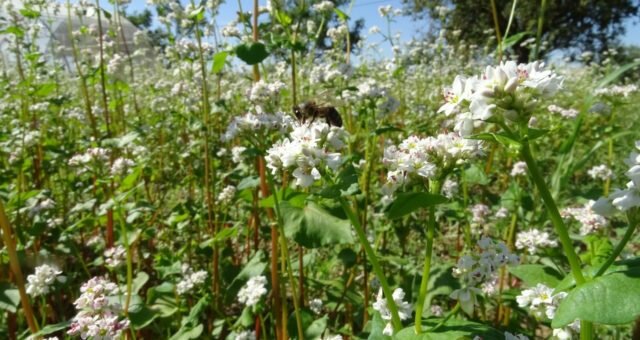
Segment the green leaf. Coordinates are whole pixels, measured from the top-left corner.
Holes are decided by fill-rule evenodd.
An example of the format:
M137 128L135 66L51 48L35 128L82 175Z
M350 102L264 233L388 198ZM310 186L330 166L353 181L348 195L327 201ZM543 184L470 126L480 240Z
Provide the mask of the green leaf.
M222 51L217 53L213 56L213 60L211 72L214 74L220 73L222 70L225 64L227 58L229 54L230 53L226 51Z
M470 167L464 170L464 180L469 184L474 184L485 185L489 184L490 180L483 169L479 166L473 163Z
M371 329L369 335L368 340L387 340L392 338L385 335L384 336L383 331L387 323L381 318L380 313L376 311L373 316L371 323Z
M269 55L264 44L256 42L253 43L243 44L236 46L235 51L237 56L243 61L249 65L254 65L259 63L266 59Z
M14 287L14 286L7 282L0 282L0 309L7 311L11 313L16 313L18 307L20 302L20 299L18 289Z
M161 315L159 313L146 306L142 306L142 307L136 310L130 310L128 314L129 315L129 319L134 328L138 330L147 326L157 318Z
M493 142L497 142L505 146L510 147L508 146L520 147L521 143L517 139L517 137L510 135L506 133L481 133L467 137L468 139L481 140Z
M441 340L464 339L471 339L477 336L483 339L504 339L504 334L497 330L486 325L470 321L457 319L450 319L442 326L435 331L431 331L416 336L414 326L407 327L398 332L394 337L394 340ZM433 318L423 322L425 329L429 330L443 320L440 318Z
M35 19L40 17L40 12L35 10L34 9L25 7L25 8L19 10L19 13L23 16L27 18Z
M132 283L132 292L133 294L137 294L144 285L149 279L149 275L143 271L139 271L133 280Z
M526 36L530 34L531 34L531 32L525 31L526 32L521 32L510 36L503 40L501 46L503 51L513 46L519 41Z
M34 339L38 339L45 335L47 335L60 331L64 330L70 326L71 322L72 321L65 321L58 323L44 326L41 330L36 333L35 333L28 338Z
M195 9L189 13L189 19L194 20L197 22L201 22L204 18L205 12L205 10L203 6L199 6L199 7Z
M349 244L353 243L353 238L350 223L346 220L340 219L328 213L317 204L310 202L303 208L295 207L286 201L281 204L280 209L283 216L285 233L287 237L291 237L299 244L307 248L316 248L327 245L331 245L343 243Z
M550 131L547 129L542 129L528 128L528 136L529 140L534 140L539 138L547 134Z
M198 324L198 325L194 327L190 327L180 328L177 333L173 335L170 339L171 340L183 340L198 339L202 335L203 329L204 329L202 324Z
M555 270L553 268L538 264L524 264L522 265L514 266L508 268L509 272L523 281L529 287L533 287L540 283L544 284L554 289L559 284L562 279L562 275Z
M308 195L307 193L299 192L288 188L283 191L281 190L277 192L279 203L286 201L291 205L297 207L303 207L305 202ZM261 200L259 204L262 207L271 208L275 208L275 203L273 194L268 197Z
M350 17L345 13L341 10L337 8L334 8L334 11L338 17L341 21L346 22Z
M421 208L424 208L448 202L446 198L440 195L423 192L409 192L407 193L400 193L392 203L386 213L389 219L397 219L413 212Z
M381 135L388 132L401 132L404 130L400 128L395 126L383 126L383 127L376 129L375 132L376 135Z
M300 315L302 326L304 339L320 339L322 334L326 328L327 324L327 316L317 320L314 320L314 315L310 311L306 310L300 310ZM298 333L296 320L295 313L291 313L287 324L288 328L289 335L291 339L298 339Z
M170 317L178 311L178 307L174 292L175 286L169 282L165 282L160 285L153 287L148 290L147 303L150 309L157 313L159 317Z
M4 29L5 30L0 31L1 34L13 34L17 37L23 37L24 35L24 31L18 26L10 26Z
M633 268L627 271L621 271L598 277L573 289L559 305L552 323L552 328L560 328L578 319L601 324L616 325L629 323L635 320L640 314L640 268Z
M281 10L276 10L276 11L275 15L278 21L282 26L287 27L292 24L292 19L285 11Z
M56 83L45 83L43 84L38 86L38 89L34 92L34 96L43 97L45 97L51 93L55 90L57 86Z

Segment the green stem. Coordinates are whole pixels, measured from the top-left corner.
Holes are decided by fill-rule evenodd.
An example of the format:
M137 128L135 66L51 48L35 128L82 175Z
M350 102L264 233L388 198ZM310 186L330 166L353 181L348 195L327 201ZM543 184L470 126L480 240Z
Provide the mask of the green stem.
M460 303L457 303L454 308L454 309L449 312L442 321L440 321L437 325L433 327L430 331L433 332L440 328L441 327L453 316L459 311L461 307Z
M577 286L585 283L585 279L582 273L580 261L575 251L567 229L564 223L553 198L532 155L528 140L526 138L522 141L521 154L528 167L528 171L539 192L548 211L550 219L559 237L564 251L570 264L571 271ZM587 321L581 321L581 340L590 340L592 337L592 323Z
M428 283L430 276L431 262L433 251L433 244L436 225L435 212L436 206L431 206L428 210L427 230L426 235L426 251L421 282L419 292L419 296L416 303L415 328L416 335L422 333L422 315L427 293ZM437 194L440 190L440 182L434 179L430 184L430 193Z
M128 311L131 299L132 291L132 282L133 278L132 267L132 254L129 243L127 230L126 226L126 222L124 216L124 211L120 205L118 211L120 222L123 242L126 250L126 263L127 267L126 280L126 286L127 292L125 300L124 310L124 314L128 317Z
M575 251L567 229L560 215L555 202L551 195L539 169L537 164L534 159L531 152L530 145L526 139L522 143L521 154L527 165L529 173L539 192L548 211L550 219L560 239L564 251L568 259L575 282L579 285L585 282L581 269L580 261Z
M604 274L608 268L612 265L615 260L620 254L626 245L630 240L634 233L637 225L637 222L632 219L630 214L627 215L629 223L629 226L622 239L618 244L612 253L606 261L600 268L594 277L598 277Z
M540 11L538 19L538 22L536 38L536 43L533 58L535 60L537 59L539 54L541 42L541 37L543 28L544 20L544 15L546 10L547 2L546 0L541 0Z
M401 329L402 325L395 302L392 296L392 292L375 253L368 241L366 235L358 218L344 198L340 196L339 200L342 207L354 227L360 243L364 249L368 259L372 266L374 271L380 282L384 294L387 301L387 306L391 313L392 319L392 323L395 333Z
M274 198L274 204L278 228L280 235L281 251L284 258L286 270L293 295L294 312L296 320L298 335L298 339L304 339L304 331L300 311L299 302L296 289L296 284L292 272L287 240L284 231L284 222L281 214L278 196L277 198L278 192L274 182L273 176L270 172L266 172L269 185L270 185L272 194Z

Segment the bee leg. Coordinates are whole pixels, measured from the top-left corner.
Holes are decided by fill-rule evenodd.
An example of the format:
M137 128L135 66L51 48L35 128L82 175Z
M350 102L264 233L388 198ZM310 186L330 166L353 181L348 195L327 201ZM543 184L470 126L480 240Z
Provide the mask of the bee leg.
M316 116L317 115L313 115L311 120L309 121L309 125L312 125L315 120Z

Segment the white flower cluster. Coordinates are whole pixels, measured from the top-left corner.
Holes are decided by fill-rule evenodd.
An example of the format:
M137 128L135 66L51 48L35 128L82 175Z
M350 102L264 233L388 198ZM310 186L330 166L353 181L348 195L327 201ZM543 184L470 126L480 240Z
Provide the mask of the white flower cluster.
M560 114L563 118L570 118L570 119L574 118L578 116L579 112L578 110L572 108L568 109L563 108L553 104L547 107L548 111L552 113L556 113Z
M405 183L413 176L428 178L438 178L445 171L463 163L469 159L482 154L481 141L466 139L455 133L440 134L435 137L420 138L416 136L410 136L397 146L393 145L385 148L382 162L388 168L387 181L383 187L383 193L387 196L391 196L395 190Z
M246 331L242 331L235 334L235 336L234 340L256 340L256 336L254 331L250 330L244 330Z
M247 306L253 306L260 302L260 299L268 293L266 288L267 282L266 276L260 275L259 276L255 276L249 279L245 285L240 290L238 294L238 301L243 304Z
M398 9L393 9L392 5L384 5L386 6L381 6L377 9L379 14L382 18L386 18L386 17L390 18L394 16L399 16L402 14L402 10Z
M281 81L277 81L270 83L265 82L264 80L260 80L252 85L252 87L248 95L250 101L255 102L266 102L273 99L278 96L281 90L285 88L285 84Z
M383 294L383 290L380 288L379 292L378 292L376 301L373 304L373 308L380 313L381 318L387 322L382 334L389 336L393 335L393 328L391 323L392 315L387 305L387 301ZM412 311L411 305L408 302L404 301L405 293L401 288L396 288L392 294L393 301L394 301L398 309L398 315L401 320L405 320L411 317Z
M588 170L587 173L592 179L599 179L604 181L610 179L614 178L612 170L605 164L601 164L596 166L595 166Z
M104 163L108 162L110 155L110 151L106 149L98 147L90 148L84 153L82 154L77 154L73 156L68 162L69 166L82 167L81 172L85 171L91 163Z
M524 176L526 176L528 167L526 163L522 161L517 161L519 162L514 163L512 167L512 169L510 173L511 177Z
M105 250L103 254L105 258L105 265L110 268L117 268L125 262L126 250L123 246L119 245Z
M502 113L504 118L516 121L523 120L528 123L530 116L519 117L516 108L524 108L528 106L517 101L533 99L533 96L551 96L561 88L562 78L550 70L544 70L544 64L537 61L532 63L524 64L518 64L513 61L502 62L499 66L488 66L482 75L468 78L457 76L454 80L452 87L445 89L444 94L445 103L438 111L447 115L458 114L455 130L466 136L471 134L474 126L474 121L485 121L493 117L496 112Z
M470 209L470 210L472 214L472 220L471 222L475 224L482 224L486 223L486 218L491 212L490 208L486 205L481 203L480 203L473 205Z
M309 302L309 307L314 313L319 315L320 314L322 313L323 301L317 297Z
M130 168L134 167L136 163L132 160L127 158L120 157L115 160L112 165L110 171L112 175L118 175L130 172Z
M630 168L625 174L630 180L627 184L627 189L617 189L606 198L602 197L593 205L593 209L598 213L605 216L611 215L617 210L624 212L632 208L640 207L640 153L633 151L625 161L625 162ZM640 152L640 140L635 142L635 148Z
M328 12L333 10L334 8L334 3L330 1L326 0L325 0L318 3L317 3L312 6L313 10L320 12Z
M553 296L553 289L541 283L540 282L537 286L531 289L526 289L522 291L520 295L515 297L519 307L523 308L528 307L529 309L536 318L541 318L544 316L551 320L553 319L559 302L567 296L567 292L560 292Z
M230 141L241 133L245 131L254 135L260 130L278 130L283 133L287 131L289 127L293 124L294 120L291 116L281 112L273 114L258 114L248 113L242 116L235 117L229 124L225 132L221 138L224 141Z
M236 192L236 187L232 185L228 185L220 192L217 198L216 202L219 204L227 204L231 203L235 196Z
M73 336L78 335L83 339L91 338L102 339L116 339L121 337L122 331L128 327L129 321L125 319L119 321L119 314L121 307L116 303L111 303L108 297L119 293L119 289L117 285L101 277L94 277L82 285L81 290L81 295L74 303L77 310L79 310L78 314L73 318L68 334Z
M516 239L515 246L518 249L526 249L527 252L532 255L537 253L540 248L547 247L557 247L558 244L556 240L550 239L549 233L537 230L538 229L533 229L526 231L518 232Z
M608 222L606 218L593 210L596 202L592 200L590 200L581 207L567 208L561 211L561 215L566 218L571 217L578 221L581 225L580 230L580 234L584 236L590 234L607 226Z
M308 187L321 177L320 171L327 167L335 172L343 162L341 154L335 151L341 150L345 145L348 135L344 129L321 122L315 122L311 124L296 124L289 136L275 143L267 152L266 160L267 166L274 175L280 170L293 169L292 175L296 178L295 185L303 187Z
M314 67L309 74L310 82L313 83L322 83L331 82L337 79L346 79L350 77L353 73L353 69L350 65L343 63L338 64L324 63L314 66Z
M206 271L202 270L195 272L193 270L187 263L181 265L182 278L176 286L176 290L179 295L184 295L190 292L197 286L201 285L205 282L208 275Z
M47 294L49 291L51 286L62 272L56 267L44 264L35 268L35 273L30 275L27 277L26 292L31 296L35 297Z
M458 182L449 178L447 178L442 185L441 191L443 195L449 199L451 199L456 195L458 194L459 190L459 186Z
M494 216L495 216L496 219L503 219L508 217L509 215L509 210L505 207L500 207L496 212Z
M501 266L518 264L519 260L518 256L510 252L506 245L502 242L497 242L488 237L484 237L477 242L481 253L470 255L465 255L460 258L453 270L453 275L462 281L462 288L458 289L451 293L450 297L459 301L462 309L468 314L472 314L476 300L476 294L481 291L476 287L485 282L495 280L495 273Z
M596 89L595 92L596 95L619 96L628 97L632 93L637 91L638 89L637 85L633 84L627 85L615 85L608 88L604 88Z

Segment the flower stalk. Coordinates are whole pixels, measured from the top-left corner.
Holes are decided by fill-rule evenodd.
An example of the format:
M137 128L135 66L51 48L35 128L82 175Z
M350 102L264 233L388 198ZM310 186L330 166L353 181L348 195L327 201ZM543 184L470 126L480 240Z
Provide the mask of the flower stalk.
M416 303L415 328L416 335L422 333L422 315L427 293L428 284L430 276L431 265L431 261L433 253L433 247L436 224L435 212L436 206L430 206L428 210L428 215L426 235L426 251L418 299ZM439 180L432 180L430 183L430 191L433 195L439 193L441 185Z
M344 198L340 196L339 200L342 207L354 227L360 243L364 249L368 259L371 264L376 275L380 282L385 297L387 302L387 306L391 313L393 329L395 333L401 329L402 325L398 312L398 309L392 296L392 291L385 276L374 250L369 243L364 230L357 216Z

